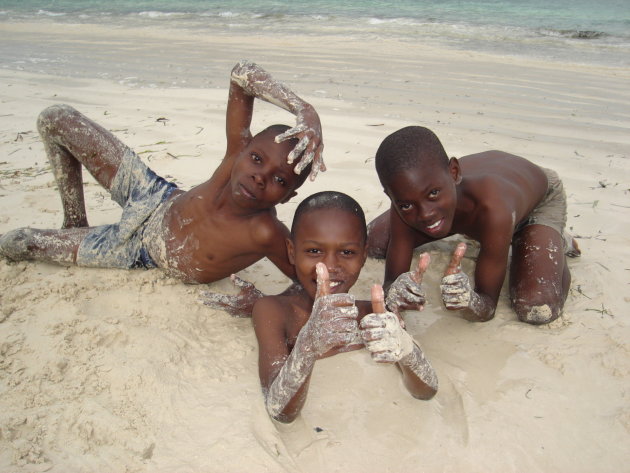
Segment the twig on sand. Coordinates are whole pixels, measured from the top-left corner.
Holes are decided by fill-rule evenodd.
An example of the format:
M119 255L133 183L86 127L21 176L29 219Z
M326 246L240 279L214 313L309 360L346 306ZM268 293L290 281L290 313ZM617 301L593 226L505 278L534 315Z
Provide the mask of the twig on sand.
M603 302L602 305L601 309L597 309L587 308L586 311L592 311L600 313L603 317L603 315L607 315L614 318L615 316L604 307Z

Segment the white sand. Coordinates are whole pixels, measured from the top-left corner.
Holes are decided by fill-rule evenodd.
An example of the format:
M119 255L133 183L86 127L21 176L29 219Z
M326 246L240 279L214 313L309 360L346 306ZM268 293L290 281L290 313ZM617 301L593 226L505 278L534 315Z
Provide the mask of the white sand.
M316 107L323 121L328 172L303 187L295 200L278 208L280 217L289 225L296 204L305 196L323 189L343 190L361 201L369 220L388 206L373 169L373 154L383 137L404 125L419 124L431 127L441 138L449 154L457 156L488 149L511 151L559 172L567 189L570 227L578 237L584 256L569 263L574 280L563 317L549 326L533 327L518 322L503 293L494 321L473 325L441 307L437 285L454 241L443 242L431 248L432 265L425 279L430 301L425 311L407 313L407 326L437 368L441 390L432 402L415 401L407 394L394 367L377 366L361 351L318 361L302 418L293 425L276 427L263 412L257 372L257 347L250 321L208 309L197 301L202 287L185 285L156 271L95 270L0 261L0 472L149 472L619 472L628 470L630 437L628 288L630 283L630 70L531 62L468 53L429 50L417 45L381 41L365 44L290 38L284 43L264 37L249 51L235 38L207 37L202 44L221 72L207 77L210 88L134 88L126 81L84 79L0 70L0 233L19 226L55 228L62 222L61 204L35 126L36 115L48 105L65 101L97 120L138 151L154 170L187 188L204 180L214 170L224 150L224 116L229 69L242 56L257 61ZM86 188L90 224L114 222L120 212L98 185L89 179ZM288 281L266 260L241 273L268 293L282 289ZM354 293L366 299L371 284L382 279L383 263L369 260ZM291 123L291 116L269 105L257 103L254 130L276 121ZM229 281L209 285L212 291L232 292ZM134 41L139 33L115 31L118 40ZM54 37L72 39L80 36L69 26ZM2 25L5 34L18 34L18 26ZM463 266L470 273L474 263L468 258Z

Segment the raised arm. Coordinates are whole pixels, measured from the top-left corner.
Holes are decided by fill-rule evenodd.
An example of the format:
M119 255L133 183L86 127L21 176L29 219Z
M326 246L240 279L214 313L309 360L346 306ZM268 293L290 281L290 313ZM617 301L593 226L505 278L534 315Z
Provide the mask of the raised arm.
M360 323L360 332L366 347L374 361L381 363L397 363L402 373L404 383L411 395L418 399L431 399L437 391L438 387L437 377L431 365L418 345L404 328L402 323L398 316L386 310L382 286L374 285L372 289L372 308L374 312L365 316Z
M319 171L325 171L322 155L323 147L321 126L318 114L313 107L295 94L285 85L277 81L266 71L255 63L244 60L235 65L231 73L230 90L226 121L228 145L227 157L231 155L251 138L250 128L253 110L254 97L274 104L288 111L296 116L296 126L276 137L276 143L292 138L298 138L299 142L287 158L290 163L301 156L299 163L294 167L297 175L312 161L313 165L310 176L313 180Z
M481 246L475 269L474 288L466 272L462 272L461 265L466 249L466 243L460 243L456 246L449 264L442 279L440 287L445 307L450 310L461 310L463 318L467 320L481 322L491 320L494 316L501 289L507 270L510 237L509 228L506 230L497 225L493 226L488 225L488 230L482 237L480 242Z
M399 315L402 310L424 310L425 296L421 285L422 277L428 266L430 261L429 255L425 253L419 259L417 268L410 270L414 248L425 241L419 240L414 231L403 222L393 208L390 210L391 232L387 250L385 270L385 280L383 286L387 293L386 302L387 309Z
M297 417L305 402L308 389L308 384L316 359L333 348L345 346L355 339L358 329L356 320L358 312L352 296L348 294L330 294L330 284L327 270L323 263L318 263L317 270L318 290L309 320L300 330L293 349L289 352L286 342L286 336L277 316L266 312L280 309L272 306L274 298L261 300L254 308L254 325L259 344L259 375L265 398L265 405L270 416L282 422L291 422Z

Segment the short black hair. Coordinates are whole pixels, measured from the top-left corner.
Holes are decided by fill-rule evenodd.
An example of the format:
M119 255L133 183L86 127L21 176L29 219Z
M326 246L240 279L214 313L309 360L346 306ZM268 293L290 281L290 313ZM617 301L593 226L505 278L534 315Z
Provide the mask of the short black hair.
M274 137L283 133L291 128L287 125L283 124L273 124L261 131L255 136L257 136L269 133ZM294 189L297 189L303 185L310 173L312 168L312 161L304 168L300 174L296 175L296 183ZM290 139L283 141L290 144L294 147L300 142L297 138L290 138ZM296 164L304 155L303 153L294 160Z
M390 181L393 176L410 169L416 169L434 164L438 164L446 168L449 161L448 157L438 137L430 129L420 126L409 126L398 130L386 137L380 145L376 153L375 162L376 170L381 184L385 187Z
M293 220L291 230L291 239L295 237L299 220L306 214L313 211L325 209L338 209L349 213L356 216L359 220L363 240L367 242L367 231L365 215L363 210L359 203L354 199L346 194L335 191L323 191L311 195L303 200L296 209Z

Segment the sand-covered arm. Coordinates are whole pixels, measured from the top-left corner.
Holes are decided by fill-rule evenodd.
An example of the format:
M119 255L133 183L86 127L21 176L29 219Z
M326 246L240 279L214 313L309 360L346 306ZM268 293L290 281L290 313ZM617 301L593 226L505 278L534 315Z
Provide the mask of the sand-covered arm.
M239 290L237 294L226 294L209 291L201 291L200 302L214 309L221 310L235 317L245 318L252 316L253 308L257 301L266 295L254 286L254 284L241 278L233 273L230 278L235 287ZM304 291L301 285L297 282L292 282L280 295L292 295L300 293Z
M452 258L446 270L440 286L443 301L447 309L452 310L462 310L463 317L467 320L480 322L487 321L493 318L496 307L496 303L487 295L475 291L472 286L468 275L461 268L461 262L466 250L466 243L459 243L454 251Z
M387 311L385 307L382 287L376 284L372 289L372 308L374 312L365 316L360 323L360 332L366 347L374 361L381 363L397 363L402 373L405 386L414 397L420 399L431 399L438 390L438 381L435 371L419 346L411 336L403 327L401 321L397 315Z
M247 94L278 106L288 111L296 116L296 125L290 129L276 137L276 143L292 138L296 138L300 141L289 154L288 159L289 164L301 156L299 163L294 168L296 174L299 174L313 161L310 177L313 180L319 171L325 171L322 154L323 150L323 143L320 119L317 113L313 107L290 90L287 86L276 80L260 66L247 60L243 60L234 66L231 75L231 82L238 85Z
M259 344L259 372L264 395L266 408L270 416L282 422L291 422L297 417L305 402L308 388L308 384L315 362L319 357L333 348L346 346L354 340L358 330L357 321L358 310L355 305L354 297L348 294L330 294L330 284L327 270L323 263L318 263L317 270L318 285L317 294L308 322L303 326L290 353L282 355L281 340L272 341L268 338L280 339L284 334L277 333L265 337L264 315L259 313L259 306L255 306L254 321Z

